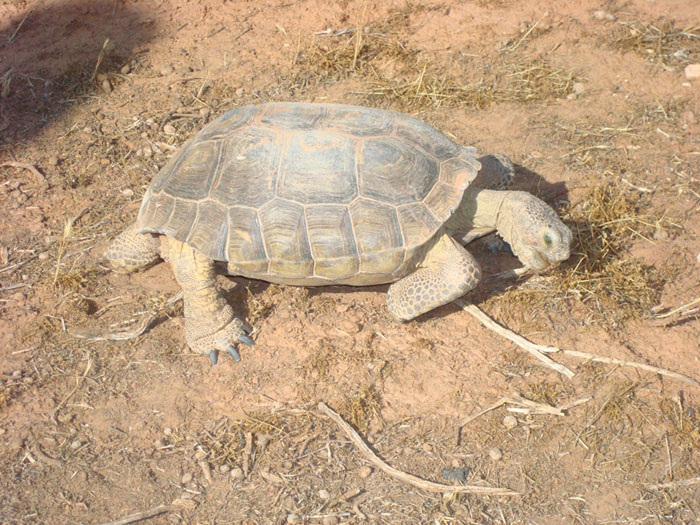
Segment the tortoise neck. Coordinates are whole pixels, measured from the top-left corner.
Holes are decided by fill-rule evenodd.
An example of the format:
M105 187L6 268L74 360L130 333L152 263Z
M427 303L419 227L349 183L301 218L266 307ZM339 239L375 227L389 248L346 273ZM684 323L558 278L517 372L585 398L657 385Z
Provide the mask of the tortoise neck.
M493 230L498 229L499 224L505 220L504 207L503 205L508 193L503 191L483 189L479 188L468 188L453 218L456 229L472 230L476 229Z

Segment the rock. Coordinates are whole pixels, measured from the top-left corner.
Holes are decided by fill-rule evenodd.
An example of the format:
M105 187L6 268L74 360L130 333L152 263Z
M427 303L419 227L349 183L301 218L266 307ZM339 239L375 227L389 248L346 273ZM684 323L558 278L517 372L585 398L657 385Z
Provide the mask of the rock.
M111 93L112 89L112 87L110 83L107 79L104 79L101 84L101 86L104 92L108 94Z
M567 100L575 100L577 97L578 96L574 93L571 93L566 96Z
M199 113L201 116L205 116L209 115L210 111L210 108L206 107L203 107L199 109Z
M38 259L44 261L48 259L49 258L49 254L47 252L43 252L38 255Z
M359 478L364 479L368 478L372 473L372 469L368 466L365 466L358 469L357 474Z
M335 525L339 523L339 521L338 517L334 516L325 516L322 520L322 525Z
M165 427L163 431L164 435L168 436L172 434L172 429L168 427ZM126 189L125 191L122 191L122 194L125 194ZM133 195L133 191L132 190L131 195Z
M323 489L320 489L318 492L319 497L324 501L330 499L330 494L327 490Z
M685 77L689 80L693 80L700 79L700 64L690 64L685 67Z
M508 429L511 429L517 427L518 423L517 419L513 416L512 415L508 415L503 418L503 426Z
M599 20L603 20L605 19L607 14L606 11L602 10L597 10L593 12L593 17Z
M166 124L163 128L163 132L169 135L175 135L177 132L176 128L174 126L170 124Z
M230 466L226 464L224 464L219 467L219 471L222 473L226 473L230 471Z
M493 448L489 450L489 456L493 461L497 461L501 459L502 457L502 453L500 449L496 448Z
M166 76L173 74L175 70L174 70L173 66L169 65L162 67L160 71L161 75Z
M181 483L182 485L186 485L190 483L192 481L193 477L193 475L189 472L185 473L184 473L181 479Z
M232 469L230 474L232 479L235 481L242 481L245 477L243 470L239 467L236 467Z
M240 87L236 89L235 94L235 95L239 97L243 95L244 93L244 89L241 87Z
M430 453L433 451L433 447L429 444L428 443L424 443L422 446L422 448L425 452Z
M123 75L127 75L131 70L129 64L125 64L120 70L120 73Z
M71 449L75 450L79 449L82 445L82 442L79 440L75 440L70 444Z
M286 523L291 524L296 524L301 523L301 518L298 514L291 513L287 515L286 519Z
M575 82L573 85L573 92L577 95L582 95L585 91L585 85L581 82Z

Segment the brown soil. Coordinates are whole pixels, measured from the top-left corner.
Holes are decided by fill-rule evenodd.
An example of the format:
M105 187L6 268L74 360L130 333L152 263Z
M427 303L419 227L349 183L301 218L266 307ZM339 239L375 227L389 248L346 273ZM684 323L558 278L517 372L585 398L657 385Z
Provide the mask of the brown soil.
M537 523L698 523L700 508L700 388L633 368L556 358L577 373L571 380L556 374L451 304L403 326L391 321L384 304L385 288L304 290L222 277L219 282L238 311L256 327L256 347L243 349L241 364L223 358L217 367L185 350L180 305L166 306L149 332L133 340L87 342L70 334L86 327L113 330L134 324L178 291L166 264L132 276L112 273L101 258L109 240L134 219L147 184L176 148L204 124L230 107L274 100L331 101L384 107L411 113L484 152L505 151L517 164L520 186L555 204L576 233L576 254L560 268L519 282L487 282L467 297L500 322L537 342L657 366L700 378L700 304L673 311L700 298L700 80L685 80L684 66L700 62L700 21L696 0L561 2L491 0L457 1L246 1L6 0L0 2L0 161L25 163L38 168L0 167L0 419L0 523L99 523L176 502L149 523L335 523L340 522ZM338 411L390 465L423 478L450 484L442 469L467 468L466 483L513 488L520 496L443 495L422 491L375 469L340 430L314 409L321 400ZM556 407L590 397L561 416L496 409L459 428L467 417L505 396L520 396ZM508 254L492 255L477 241L472 249L489 274L518 265Z

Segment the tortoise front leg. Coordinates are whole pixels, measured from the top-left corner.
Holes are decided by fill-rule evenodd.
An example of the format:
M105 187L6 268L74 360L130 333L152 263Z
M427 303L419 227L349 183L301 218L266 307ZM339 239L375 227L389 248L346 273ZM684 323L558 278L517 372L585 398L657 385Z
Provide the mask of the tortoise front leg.
M194 352L208 354L213 366L218 362L218 351L226 351L238 362L241 356L233 343L242 343L251 346L255 343L248 336L250 330L242 321L234 316L233 310L221 295L216 286L214 261L199 254L186 244L169 238L169 246L170 262L178 282L183 290L184 299L185 333L187 343Z
M406 321L459 298L477 285L481 277L481 270L475 258L449 235L444 234L429 251L419 268L412 273L390 286L387 297L387 302L390 312L397 320Z

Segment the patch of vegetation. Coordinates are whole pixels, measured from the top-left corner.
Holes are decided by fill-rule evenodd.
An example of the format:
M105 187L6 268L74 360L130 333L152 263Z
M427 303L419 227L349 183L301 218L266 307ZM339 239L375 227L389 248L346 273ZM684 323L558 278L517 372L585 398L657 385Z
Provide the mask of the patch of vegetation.
M697 61L700 57L700 27L677 28L670 20L661 19L652 23L646 23L639 21L621 22L619 27L614 30L610 37L610 43L614 48L624 51L633 51L651 61L663 66L678 66Z

